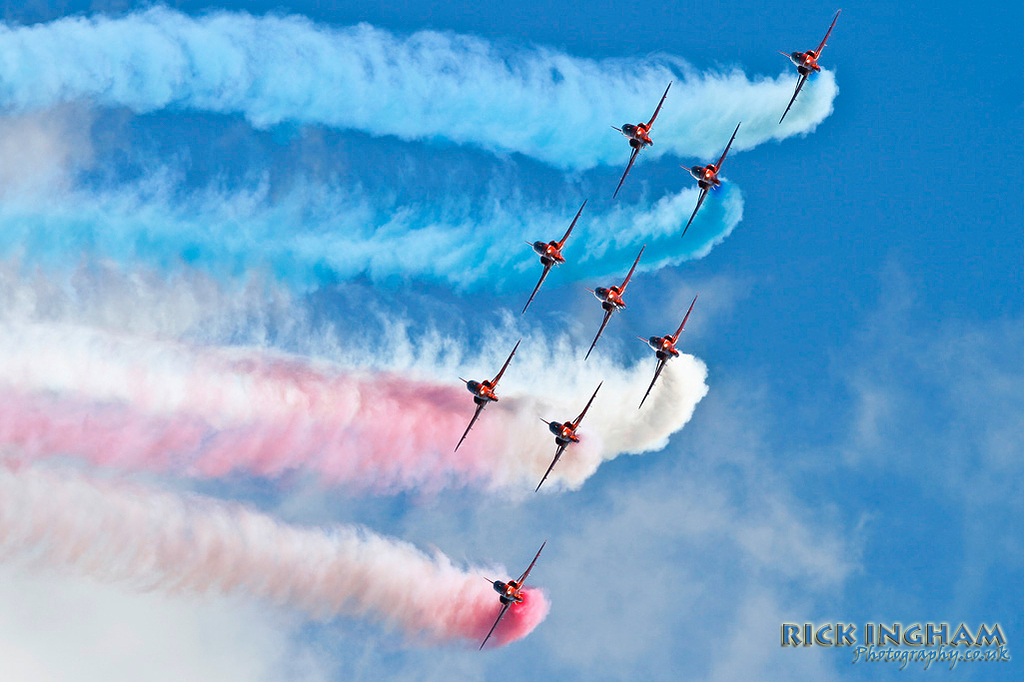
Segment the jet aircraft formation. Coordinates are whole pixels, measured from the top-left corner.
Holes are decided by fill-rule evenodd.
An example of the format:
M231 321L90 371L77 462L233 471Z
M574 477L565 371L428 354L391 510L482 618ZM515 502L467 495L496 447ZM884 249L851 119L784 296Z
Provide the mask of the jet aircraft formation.
M641 151L654 144L651 131L673 85L670 81L649 121L612 127L628 139L631 151L627 165L612 196L615 199ZM586 205L584 201L560 241L528 243L540 258L543 270L521 313L525 314L552 268L567 261L562 252ZM604 382L597 387L579 415L571 421L559 422L541 419L555 437L556 451L550 464L534 491L539 490L569 446L581 442L577 430ZM681 355L676 346L697 300L696 294L675 333L659 337L639 338L655 352L657 363L653 377L638 407L642 408L668 361ZM719 188L722 183L718 176L741 125L737 123L736 127L717 162L703 166L684 167L697 182L700 190L695 208L681 234L683 238L710 191ZM644 244L621 285L589 289L601 302L604 317L584 359L588 359L613 314L626 307L623 295L645 249ZM518 579L505 582L488 580L499 595L500 610L494 623L481 644L480 649L485 645L510 607L524 601L523 586L546 544L546 540L526 570ZM493 379L479 382L462 379L477 405L469 424L455 448L461 446L486 405L499 399L494 390L511 362L520 344L518 340L510 355ZM795 90L779 122L783 122L809 76L820 71L818 61L841 11L839 9L818 48L804 52L782 53L796 65L799 77Z

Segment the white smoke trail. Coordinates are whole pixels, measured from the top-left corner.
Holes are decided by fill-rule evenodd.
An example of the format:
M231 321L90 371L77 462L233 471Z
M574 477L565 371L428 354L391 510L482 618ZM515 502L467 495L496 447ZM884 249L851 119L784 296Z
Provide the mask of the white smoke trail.
M364 618L401 630L411 640L431 642L462 639L477 641L485 635L499 609L497 596L480 577L510 575L500 567L462 569L438 551L430 557L409 544L353 526L335 526L325 529L292 527L237 505L228 505L193 496L182 497L31 468L16 471L0 465L0 558L31 560L42 566L75 570L101 580L128 582L141 588L174 591L244 593L302 610L315 619L345 616ZM544 592L529 588L526 602L511 609L496 634L498 644L525 637L546 615L549 607Z
M270 335L287 340L284 344L295 352L324 355L337 346L326 329L318 330L312 321L310 309L303 299L256 276L225 286L202 272L185 266L177 275L165 275L141 268L125 269L109 262L82 263L58 275L29 267L19 260L0 260L0 321L13 324L47 324L105 330L116 335L168 340L191 339L208 345L230 341L238 345L267 346Z
M623 367L598 356L584 364L581 350L563 338L552 344L541 335L528 336L500 388L501 402L487 408L462 449L452 452L473 411L472 397L458 383L454 356L444 361L415 355L407 372L369 371L373 362L352 351L349 364L293 358L251 349L199 349L186 345L115 335L72 325L1 323L0 328L0 444L12 445L35 457L78 455L97 463L215 477L238 469L272 477L296 469L313 471L328 480L381 490L436 489L451 484L529 490L538 482L551 459L555 444L537 417L560 421L574 418L598 382L605 384L581 430L583 442L570 448L551 475L549 487L578 488L604 462L621 454L661 450L670 435L683 427L707 391L705 366L686 354L670 363L643 411L635 410L653 369L652 362ZM473 358L483 377L494 373L508 350L491 343L484 354ZM391 333L390 361L400 362L403 353L400 333ZM454 341L440 341L435 347L454 346Z
M747 149L765 141L808 132L830 114L837 89L831 72L816 74L782 126L776 123L792 92L795 76L788 72L775 79L751 79L739 71L700 74L677 57L665 56L642 60L577 58L549 48L504 49L475 37L426 31L401 36L363 24L344 28L320 27L301 17L256 17L242 13L216 12L197 18L159 7L117 18L75 17L32 26L0 28L0 99L9 110L26 111L80 99L145 112L171 107L240 114L261 128L285 121L308 122L413 140L441 137L495 151L519 152L560 167L578 169L623 162L628 148L608 126L647 120L669 80L676 81L655 127L653 155L667 153L711 159L719 153L737 120L745 122L734 149Z

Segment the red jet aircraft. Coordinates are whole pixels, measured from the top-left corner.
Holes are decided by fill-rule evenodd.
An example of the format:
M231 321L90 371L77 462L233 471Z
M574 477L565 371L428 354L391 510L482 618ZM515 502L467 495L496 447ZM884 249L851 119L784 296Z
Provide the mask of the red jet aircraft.
M722 184L718 178L718 174L738 131L740 124L738 124L724 152L716 164L709 164L703 167L695 166L688 169L691 175L697 180L701 191L695 208L681 236L684 236L706 196L710 188L717 188Z
M581 440L576 434L577 429L592 403L603 383L601 382L583 410L577 418L571 422L549 422L542 419L549 429L555 436L555 442L558 447L554 457L546 472L535 490L536 493L543 484L553 468L570 443L577 443Z
M675 346L692 310L697 299L696 294L682 322L674 335L668 335L661 337L652 337L648 339L638 338L649 345L656 351L658 362L654 376L638 408L640 409L648 396L668 360L679 356L679 352Z
M595 346L613 313L626 307L622 296L645 248L645 244L641 249L632 267L621 285L608 288L600 287L594 290L589 290L602 302L602 306L606 312L598 332L585 358L586 361Z
M566 241L571 233L587 202L585 199L576 215L562 239L557 242L553 241L545 243L540 241L532 243L532 248L539 256L544 268L541 277L531 295L521 314L524 314L529 306L553 265L564 263L565 259L562 255L561 251Z
M804 52L795 52L790 54L779 52L784 56L788 57L797 67L800 77L794 93L779 123L781 124L810 74L814 72L819 72L820 68L817 62L829 36L842 10L838 10L824 38L816 50Z
M627 167L613 195L614 200L634 162L639 152L647 146L652 146L653 142L649 135L652 126L664 102L672 82L670 82L653 115L648 123L628 124L623 124L622 128L612 127L628 138L632 151Z
M523 584L536 562L547 541L545 541L524 573L516 580L511 580L507 583L499 581L492 581L488 578L484 578L489 582L492 582L493 589L499 593L499 599L502 607L492 627L479 648L480 651L493 633L501 619L512 604L517 604L523 601L522 592Z
M467 428L455 449L457 451L480 415L485 406L490 402L495 402L499 400L494 391L495 387L507 368L519 345L521 338L516 344L498 374L490 381L485 380L482 382L470 381L460 378L466 385L468 390L473 394L476 405L476 410Z

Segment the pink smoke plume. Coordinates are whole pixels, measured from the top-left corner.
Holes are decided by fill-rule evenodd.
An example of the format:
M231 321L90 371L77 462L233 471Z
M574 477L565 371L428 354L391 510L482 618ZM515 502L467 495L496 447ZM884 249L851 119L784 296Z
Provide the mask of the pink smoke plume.
M659 449L690 417L706 390L704 364L687 355L670 362L644 410L623 409L623 401L640 398L654 368L643 362L627 368L596 363L556 384L546 383L550 368L531 368L530 350L520 349L516 379L511 372L500 387L501 401L488 406L460 450L452 451L474 412L472 397L459 383L432 381L249 350L201 349L136 337L120 337L80 327L53 325L10 325L0 335L0 443L16 446L31 457L80 456L101 464L215 477L238 471L273 477L295 470L315 471L326 482L354 485L380 491L413 489L429 492L451 484L532 489L546 470L554 451L553 439L537 418L573 419L599 380L605 385L581 429L583 441L566 454L552 473L549 486L579 487L603 461L624 453Z
M481 575L509 575L501 568L463 570L438 551L429 556L409 544L348 525L319 529L288 526L249 509L193 496L183 497L27 467L16 471L0 465L0 559L25 559L39 566L72 569L95 578L170 591L245 593L305 611L314 618L341 616L362 617L403 631L411 642L434 643L455 640L482 641L500 608L497 596ZM493 638L499 646L526 636L544 619L550 607L544 592L532 587L523 603L509 610Z

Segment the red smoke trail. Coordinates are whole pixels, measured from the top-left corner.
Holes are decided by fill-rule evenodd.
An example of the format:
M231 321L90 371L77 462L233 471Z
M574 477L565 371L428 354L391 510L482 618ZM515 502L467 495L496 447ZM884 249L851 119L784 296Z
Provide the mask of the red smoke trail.
M391 378L374 380L374 388L345 386L350 394L349 416L315 418L303 411L215 428L205 414L192 410L164 415L148 413L122 403L96 403L79 398L0 390L0 444L17 447L27 457L77 456L99 465L110 465L122 468L181 472L205 477L226 475L238 471L273 477L298 469L317 471L327 483L347 483L383 491L394 489L435 489L444 484L488 483L500 470L495 451L477 445L465 445L455 454L450 441L464 429L473 400L456 389L409 385ZM490 434L509 429L499 414L489 425L479 424L479 434L493 446L500 442ZM413 392L399 401L382 384L393 384L393 390Z
M217 477L238 471L273 477L298 469L315 472L326 482L347 484L382 491L414 489L427 492L454 485L532 489L550 462L555 443L538 418L572 419L580 409L597 378L584 375L552 387L541 383L545 373L525 367L530 355L524 352L522 375L537 393L517 395L511 376L500 402L487 407L459 452L452 451L475 409L470 395L460 384L442 384L251 351L206 350L136 338L121 338L85 329L50 326L12 326L0 343L0 444L14 445L31 457L79 455L99 464ZM583 440L560 461L550 480L578 487L603 461L622 453L657 449L687 421L706 390L704 365L685 355L670 364L644 411L622 410L622 401L634 391L638 401L652 371L645 365L605 368L602 374L608 398L599 397L582 429Z
M316 618L340 616L362 617L402 630L410 640L432 643L454 640L482 641L499 609L497 595L480 576L510 575L502 569L459 568L438 551L430 557L411 545L347 525L320 529L293 527L239 506L91 481L81 476L61 475L29 468L16 473L0 466L0 558L24 558L42 566L71 569L96 578L173 591L246 593L302 610ZM510 610L494 636L499 645L527 636L546 615L550 606L542 590L529 589L524 603Z

